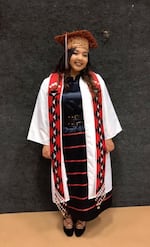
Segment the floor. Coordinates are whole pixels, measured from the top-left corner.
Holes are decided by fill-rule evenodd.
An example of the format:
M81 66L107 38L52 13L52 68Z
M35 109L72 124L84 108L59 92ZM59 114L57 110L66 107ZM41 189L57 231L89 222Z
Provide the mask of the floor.
M82 237L78 238L76 236L70 237L65 236L62 230L62 218L59 212L18 213L6 214L0 214L0 246L3 247L60 247L73 247L77 246L78 247L82 246L91 247L98 247L102 246L107 247L150 247L150 206L142 206L140 207L130 207L112 208L108 209L101 214L98 218L88 223L86 231Z

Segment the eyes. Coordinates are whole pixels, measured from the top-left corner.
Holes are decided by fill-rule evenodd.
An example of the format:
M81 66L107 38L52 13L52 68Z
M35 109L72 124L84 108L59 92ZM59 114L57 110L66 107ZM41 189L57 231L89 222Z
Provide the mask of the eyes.
M73 51L73 55L74 55L78 56L76 55L82 55L82 56L87 58L88 56L88 52L81 52L77 50L75 50Z

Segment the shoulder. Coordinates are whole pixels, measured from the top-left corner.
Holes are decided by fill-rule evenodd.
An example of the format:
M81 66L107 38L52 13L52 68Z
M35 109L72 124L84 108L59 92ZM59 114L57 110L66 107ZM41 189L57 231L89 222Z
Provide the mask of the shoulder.
M106 87L105 81L104 80L101 75L95 72L93 72L97 78L99 83L100 83L100 85L102 89Z
M41 82L41 87L44 87L48 85L50 80L51 75L43 79L42 84Z
M47 89L49 85L51 78L52 80L52 82L56 82L56 79L57 81L59 77L58 73L51 73L48 77L43 80L41 84L41 89L45 89L46 88Z
M40 91L46 91L46 93L48 88L51 75L51 73L47 78L43 79L43 80L40 87Z

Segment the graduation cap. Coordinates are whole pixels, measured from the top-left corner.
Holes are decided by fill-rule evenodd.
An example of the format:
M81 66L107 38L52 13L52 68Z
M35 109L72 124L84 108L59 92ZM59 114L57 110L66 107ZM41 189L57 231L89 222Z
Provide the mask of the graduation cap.
M68 49L80 47L84 48L88 51L92 48L97 48L98 46L96 39L94 37L90 31L86 30L76 30L78 31L69 32L63 33L65 34L58 35L54 37L55 41L64 46L65 50L65 64L66 70L68 67Z

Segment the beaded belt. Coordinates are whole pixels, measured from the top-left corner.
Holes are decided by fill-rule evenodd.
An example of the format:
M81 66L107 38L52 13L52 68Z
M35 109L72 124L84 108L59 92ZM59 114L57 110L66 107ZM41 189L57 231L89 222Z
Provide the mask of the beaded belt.
M83 118L82 115L78 114L74 115L69 115L66 117L65 118L64 126L67 127L72 127L83 126L84 124Z

